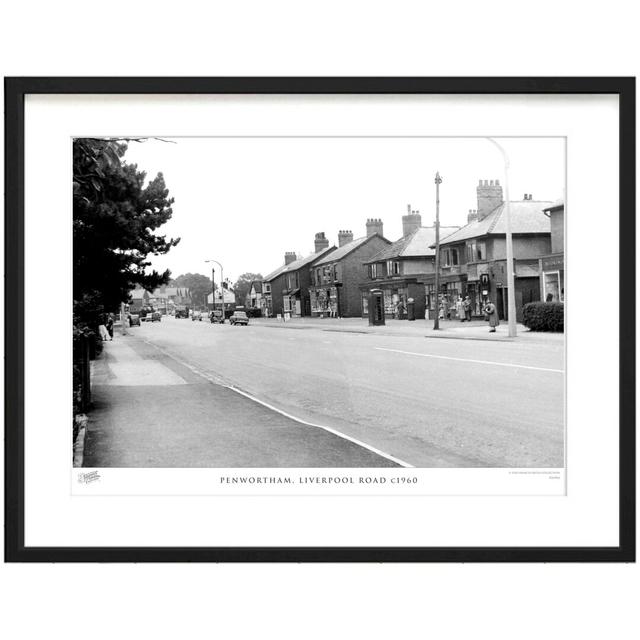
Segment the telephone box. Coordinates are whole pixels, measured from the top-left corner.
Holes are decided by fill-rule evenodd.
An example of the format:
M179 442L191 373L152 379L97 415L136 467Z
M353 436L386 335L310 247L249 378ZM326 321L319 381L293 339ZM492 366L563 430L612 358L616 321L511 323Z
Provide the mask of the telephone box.
M385 325L384 295L382 290L374 289L369 292L368 303L369 325Z

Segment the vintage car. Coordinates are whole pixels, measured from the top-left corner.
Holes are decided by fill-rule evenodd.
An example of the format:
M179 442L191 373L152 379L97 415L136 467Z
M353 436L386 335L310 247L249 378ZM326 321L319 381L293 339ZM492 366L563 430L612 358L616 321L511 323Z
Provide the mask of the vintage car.
M162 314L158 311L153 311L150 318L151 322L160 322L162 318Z
M202 313L198 311L194 311L192 314L191 319L193 321L202 321Z
M231 315L230 320L230 325L245 325L245 326L249 324L249 319L245 311L236 311Z
M215 310L211 312L210 317L210 322L213 323L217 323L221 324L224 323L224 317L221 310Z

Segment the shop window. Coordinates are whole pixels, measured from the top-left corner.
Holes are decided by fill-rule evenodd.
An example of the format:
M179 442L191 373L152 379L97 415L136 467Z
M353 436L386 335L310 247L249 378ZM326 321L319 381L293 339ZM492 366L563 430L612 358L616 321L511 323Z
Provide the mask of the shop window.
M561 287L560 274L557 270L556 272L547 272L543 273L543 290L544 300L547 302L563 302L563 290Z

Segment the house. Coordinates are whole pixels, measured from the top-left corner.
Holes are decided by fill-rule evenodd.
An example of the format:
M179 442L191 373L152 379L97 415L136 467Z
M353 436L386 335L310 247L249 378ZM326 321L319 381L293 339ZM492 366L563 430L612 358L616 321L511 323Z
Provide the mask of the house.
M564 289L564 200L558 200L542 211L550 218L551 240L551 253L540 257L539 262L541 300L553 302L565 302Z
M472 304L472 315L482 316L484 306L489 299L496 304L500 318L505 319L507 310L506 219L502 188L497 180L480 180L477 190L478 209L469 211L467 224L440 241L441 263L440 293L447 309L454 307L457 296L469 296ZM539 257L551 253L551 227L549 218L544 212L553 202L534 200L531 194L525 194L522 201L510 201L510 211L513 254L517 320L521 322L523 305L540 299ZM435 307L435 284L426 284L426 293L432 313Z
M330 315L341 317L360 317L362 313L362 295L359 287L367 278L366 262L391 243L382 236L383 225L380 219L368 219L367 224L367 235L356 239L353 238L353 231L343 230L338 233L338 248L314 263L310 271L311 286L309 288L311 316L324 317Z
M311 282L310 267L336 249L335 245L329 248L329 242L323 231L315 234L314 252L304 257L297 257L295 252L286 252L284 258L285 264L264 278L262 285L268 315L288 314L293 317L311 316L311 308L309 290Z
M409 299L413 300L416 318L425 318L425 285L435 281L435 248L431 246L435 241L435 226L427 227L422 226L422 218L418 211L412 211L409 204L407 214L403 216L403 237L383 249L366 262L368 280L359 287L362 294L362 314L366 317L368 313L368 303L369 293L376 288L383 291L385 315L389 318L394 317L397 309L406 309ZM444 237L459 229L457 226L440 226L440 238ZM406 314L400 314L400 318L406 318Z
M262 280L256 281L255 280L250 283L250 287L246 302L247 308L260 309L263 316L265 303L262 291L263 291L263 284Z

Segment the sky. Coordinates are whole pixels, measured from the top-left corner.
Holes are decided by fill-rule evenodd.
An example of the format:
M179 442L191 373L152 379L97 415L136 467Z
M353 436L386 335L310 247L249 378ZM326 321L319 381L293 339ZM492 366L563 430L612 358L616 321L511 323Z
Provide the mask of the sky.
M504 186L504 163L499 151L487 138L234 138L170 138L130 143L124 159L146 172L149 180L162 171L170 195L175 198L172 219L156 232L182 241L165 256L150 257L154 269L170 269L174 277L187 272L209 275L211 265L204 262L213 258L223 265L225 278L235 281L243 272L267 274L282 264L287 250L306 256L314 251L314 234L323 231L333 245L340 229L352 230L355 238L366 235L366 218L382 218L385 237L394 242L402 236L402 218L409 205L420 212L424 227L435 223L435 173L440 171L440 225L465 225L469 209L477 209L476 188L479 180L499 180ZM521 200L526 192L536 200L554 201L565 196L565 138L498 138L510 161L509 180L510 200Z

